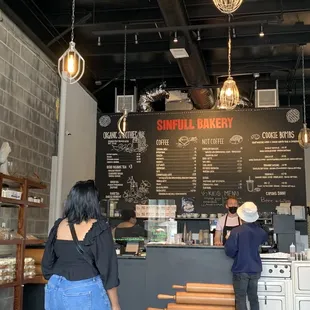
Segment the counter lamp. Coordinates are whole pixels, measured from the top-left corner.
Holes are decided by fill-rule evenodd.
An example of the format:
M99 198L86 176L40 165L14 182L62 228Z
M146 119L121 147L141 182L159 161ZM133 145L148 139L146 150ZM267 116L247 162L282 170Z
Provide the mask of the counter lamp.
M82 77L84 73L85 69L85 61L83 58L75 48L74 35L75 13L75 0L72 0L72 15L71 22L72 20L71 29L71 40L69 43L69 47L59 59L58 62L58 72L61 78L69 84L73 84L79 81Z

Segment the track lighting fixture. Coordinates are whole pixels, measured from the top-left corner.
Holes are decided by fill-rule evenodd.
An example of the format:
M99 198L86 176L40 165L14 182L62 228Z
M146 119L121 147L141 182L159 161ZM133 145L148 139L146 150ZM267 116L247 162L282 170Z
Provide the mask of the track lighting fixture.
M264 37L265 34L264 33L263 25L261 23L259 35L260 37Z
M235 28L233 26L232 31L232 37L235 38L237 37Z
M101 46L101 37L99 35L98 38L97 45L100 46Z
M135 34L135 44L136 44L140 43L138 41L138 36L139 35Z
M178 43L178 39L177 32L175 32L173 41L174 43Z
M198 30L197 33L197 41L201 41L200 30Z

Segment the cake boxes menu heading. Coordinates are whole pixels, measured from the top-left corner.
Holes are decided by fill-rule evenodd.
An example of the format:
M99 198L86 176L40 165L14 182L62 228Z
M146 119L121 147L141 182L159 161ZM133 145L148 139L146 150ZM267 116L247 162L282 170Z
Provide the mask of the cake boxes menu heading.
M98 118L97 137L96 179L102 198L116 200L124 207L147 204L156 199L168 205L193 205L195 212L206 213L222 206L226 197L230 195L237 196L240 201L252 200L260 206L277 206L281 202L290 201L295 205L306 205L305 189L304 152L299 146L297 139L302 122L300 109L282 108L280 109L269 109L222 111L205 110L186 112L140 113L129 114L127 121L127 131L123 137L116 128L120 114L103 115Z

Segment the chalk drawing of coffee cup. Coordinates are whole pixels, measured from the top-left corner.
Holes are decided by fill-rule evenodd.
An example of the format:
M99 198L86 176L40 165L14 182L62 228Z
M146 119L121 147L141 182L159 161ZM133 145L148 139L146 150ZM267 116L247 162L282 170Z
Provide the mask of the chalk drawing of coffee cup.
M248 192L253 192L254 190L254 181L253 179L252 181L250 176L249 178L246 182Z

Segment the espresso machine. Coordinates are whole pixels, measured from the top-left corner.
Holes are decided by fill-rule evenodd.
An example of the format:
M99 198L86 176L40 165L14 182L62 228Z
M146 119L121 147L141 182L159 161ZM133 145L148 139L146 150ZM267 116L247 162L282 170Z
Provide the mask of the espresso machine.
M292 215L290 215L274 214L272 222L274 230L274 238L275 242L277 245L277 250L280 252L289 253L290 249L290 246L292 243L296 245L295 221L295 217Z

